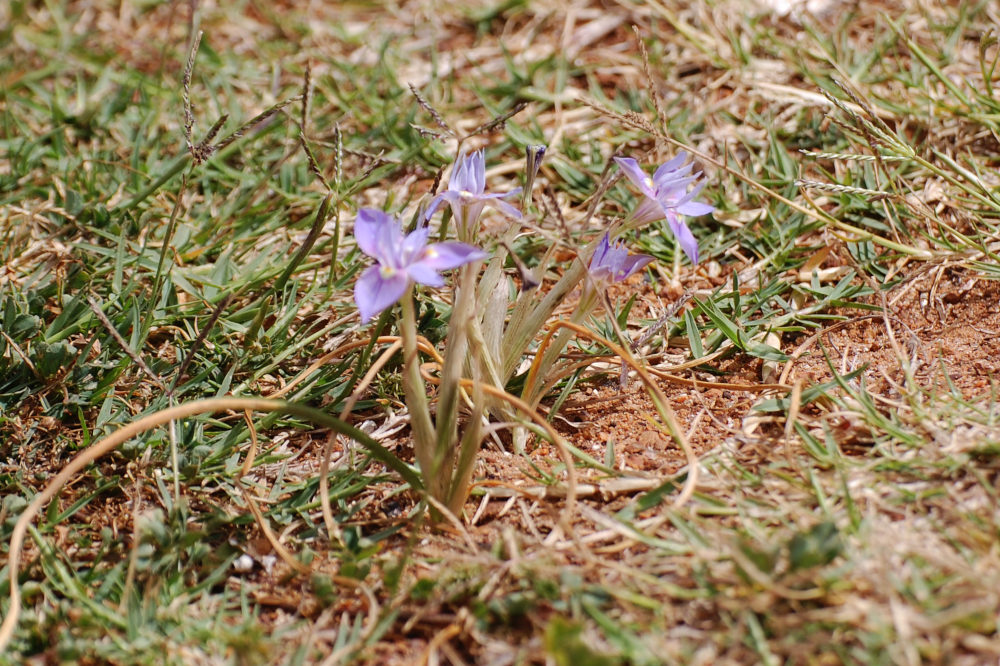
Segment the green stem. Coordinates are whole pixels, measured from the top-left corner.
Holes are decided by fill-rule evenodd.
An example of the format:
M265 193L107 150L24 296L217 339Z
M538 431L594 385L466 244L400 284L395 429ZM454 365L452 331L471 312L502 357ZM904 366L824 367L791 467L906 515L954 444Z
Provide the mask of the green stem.
M429 472L443 484L441 489L447 489L451 484L458 440L457 423L460 400L462 375L466 368L475 368L475 364L467 363L469 348L469 328L475 315L476 295L476 278L483 263L478 261L461 267L456 296L450 320L446 351L443 365L437 407L437 434L433 469ZM436 499L447 502L448 497L435 495Z
M501 370L504 383L508 380L531 342L545 325L554 310L571 291L585 278L590 260L601 238L599 238L589 243L584 250L580 252L569 268L542 300L525 318L514 325L504 334L504 355ZM620 232L621 228L613 228L608 232L611 240Z
M568 328L562 328L552 339L543 354L533 381L530 385L526 383L522 392L522 399L534 408L540 400L547 384L546 377L573 337L573 331ZM583 293L577 306L570 318L570 322L582 325L593 311L599 302L599 294L592 280L583 286Z
M459 448L458 459L448 493L446 504L449 510L455 515L459 515L467 498L477 455L481 446L482 434L481 423L485 408L485 400L477 381L472 390L473 412L464 430Z
M420 366L417 345L417 331L411 286L404 295L402 301L401 336L403 341L404 359L403 388L410 419L415 455L425 482L432 496L439 497L433 490L439 484L434 477L433 467L434 459L435 429L430 415L426 390L420 372Z

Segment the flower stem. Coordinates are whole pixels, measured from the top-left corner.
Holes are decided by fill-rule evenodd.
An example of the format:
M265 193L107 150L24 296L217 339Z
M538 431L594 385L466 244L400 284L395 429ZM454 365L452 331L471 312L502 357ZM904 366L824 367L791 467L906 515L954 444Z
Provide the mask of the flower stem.
M582 250L561 278L530 313L504 334L504 353L501 370L504 381L508 380L533 339L546 324L550 316L567 295L586 277L588 265L601 239L595 239ZM623 229L613 226L608 232L611 240Z
M415 454L426 487L433 496L435 486L433 466L434 456L435 433L429 410L426 392L420 372L420 365L417 347L417 332L411 286L402 298L401 336L403 341L404 359L403 388L409 413Z
M537 357L530 370L522 392L522 399L534 409L543 396L543 390L547 383L546 378L549 372L573 337L573 331L568 328L563 328L558 331L544 350L540 349L541 357ZM572 314L569 321L578 325L583 325L600 301L598 287L589 280L584 285L580 300Z
M437 408L437 432L433 473L436 477L451 476L457 432L457 414L459 405L460 381L465 368L468 349L467 327L474 308L474 281L481 262L475 262L461 267L455 300L450 319L444 365L441 371L441 380ZM439 500L446 501L446 498L438 496Z

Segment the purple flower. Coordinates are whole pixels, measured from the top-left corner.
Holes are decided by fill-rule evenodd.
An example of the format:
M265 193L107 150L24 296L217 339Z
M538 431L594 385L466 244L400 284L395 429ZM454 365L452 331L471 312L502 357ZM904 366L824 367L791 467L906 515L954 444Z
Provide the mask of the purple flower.
M362 272L355 286L355 299L363 323L367 323L372 317L396 302L404 295L411 282L437 287L442 286L444 281L439 272L457 267L470 262L485 259L488 255L478 248L459 242L428 243L430 229L423 227L405 235L397 219L379 210L367 208L359 210L355 223L354 232L359 249L379 262Z
M693 164L681 166L688 156L683 151L675 157L659 167L651 177L645 173L634 159L618 157L614 159L629 179L646 197L630 216L630 220L636 224L644 224L660 219L666 218L673 233L692 263L698 264L698 252L697 241L680 216L699 216L713 212L715 207L694 200L706 183L700 182L688 192L688 186L696 181L701 174L688 175L693 168Z
M596 280L605 280L609 282L620 282L640 270L652 261L652 257L645 255L630 255L620 242L610 243L608 232L601 239L592 257L589 268L591 276Z
M429 219L438 208L442 202L446 201L450 204L458 226L460 238L471 238L472 225L476 223L482 211L486 205L494 206L502 212L516 218L520 218L521 214L517 209L502 199L519 194L520 188L504 193L485 193L485 162L484 153L480 150L468 156L460 156L451 172L448 189L434 197L428 207L424 218Z

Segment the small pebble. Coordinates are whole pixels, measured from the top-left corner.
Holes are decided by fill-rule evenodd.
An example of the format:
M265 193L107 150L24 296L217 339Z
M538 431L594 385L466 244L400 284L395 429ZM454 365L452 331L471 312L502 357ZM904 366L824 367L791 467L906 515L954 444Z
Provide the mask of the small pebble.
M638 438L638 441L641 446L649 449L656 448L660 448L661 438L660 434L657 432L652 430L648 430L641 433Z
M233 566L234 570L239 573L248 573L253 570L254 564L253 558L245 553L234 561Z

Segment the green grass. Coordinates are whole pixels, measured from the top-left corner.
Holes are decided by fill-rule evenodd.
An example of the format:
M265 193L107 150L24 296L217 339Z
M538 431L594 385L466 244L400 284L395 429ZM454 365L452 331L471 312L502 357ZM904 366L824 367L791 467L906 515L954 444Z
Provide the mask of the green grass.
M361 3L287 11L252 1L198 14L203 37L190 79L194 145L241 134L203 161L191 159L186 145L183 76L189 45L187 5L86 8L76 2L12 3L1 14L0 80L0 419L0 550L7 553L17 515L74 455L138 419L180 403L220 396L266 397L300 378L285 398L336 416L382 349L373 338L394 332L389 318L361 329L352 300L353 281L367 262L350 237L354 212L363 205L413 213L455 146L430 135L442 129L408 89L411 82L459 134L529 102L484 142L489 166L519 164L525 144L551 143L541 175L566 223L542 214L512 248L531 267L553 243L580 247L636 202L625 181L614 182L587 228L580 224L612 154L624 152L652 165L687 145L711 180L704 193L718 213L692 223L704 258L697 272L683 262L664 222L630 238L633 249L654 255L654 288L614 305L633 340L686 290L691 302L649 339L643 352L653 367L718 354L682 376L746 384L791 367L787 389L755 392L748 415L718 410L730 434L702 446L699 490L683 508L671 507L689 471L655 477L643 490L583 497L573 522L576 540L554 531L560 511L557 455L486 456L476 476L554 491L542 502L515 494L500 517L470 523L489 486L476 488L461 527L428 525L417 491L358 444L330 470L328 493L340 535L328 535L320 507L319 460L330 431L304 413L208 413L148 431L88 467L33 521L20 567L22 618L1 664L37 659L123 663L311 663L325 660L415 663L426 654L449 663L638 663L982 663L1000 654L997 471L1000 431L994 376L973 384L974 351L953 364L926 331L893 298L954 283L995 306L1000 208L996 45L989 39L989 2L928 10L867 3L801 22L762 16L745 22L738 2L589 6L570 16L517 1L456 13L414 2L397 11ZM355 406L350 420L410 464L398 360L390 362ZM440 346L450 308L443 292L427 291L418 300L421 333ZM614 455L606 467L579 458L581 483L614 485ZM993 326L963 295L948 326ZM837 337L866 318L879 337L870 349ZM596 382L587 370L556 386L560 404ZM271 549L261 526L266 524L308 574L299 574ZM344 344L370 341L308 373L310 363ZM647 48L654 86L646 80L632 22ZM0 582L0 613L10 613L7 558ZM248 475L241 470L254 437L261 447ZM600 315L592 327L613 340L611 320ZM602 355L601 345L582 342L568 351ZM290 101L261 124L245 126L256 115ZM753 379L729 373L729 362L753 368ZM670 399L693 391L665 384ZM985 362L994 348L982 332ZM308 106L300 99L309 69Z

